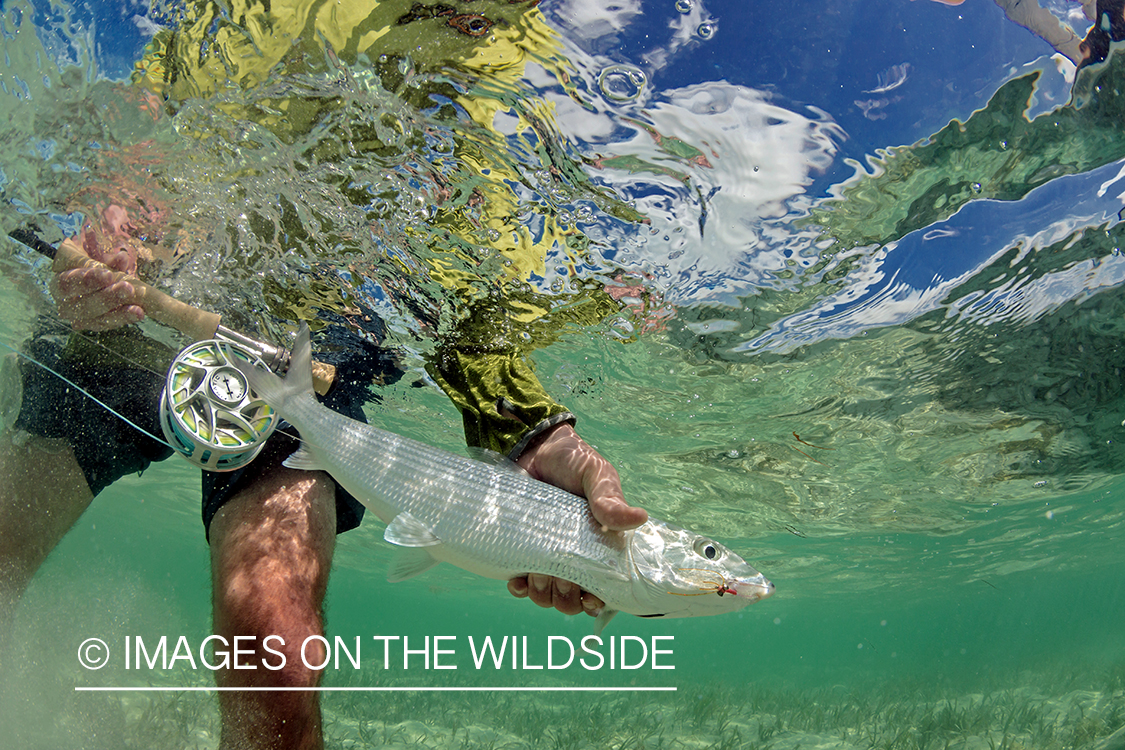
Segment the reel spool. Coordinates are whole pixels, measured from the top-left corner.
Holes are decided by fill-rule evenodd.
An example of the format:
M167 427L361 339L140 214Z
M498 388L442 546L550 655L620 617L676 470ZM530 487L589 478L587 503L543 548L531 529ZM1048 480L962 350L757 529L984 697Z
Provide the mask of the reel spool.
M251 391L243 374L230 364L236 359L265 367L258 355L238 344L218 339L195 342L180 352L169 369L161 398L160 421L166 439L182 455L198 467L217 472L232 471L244 466L257 456L279 422L278 414Z

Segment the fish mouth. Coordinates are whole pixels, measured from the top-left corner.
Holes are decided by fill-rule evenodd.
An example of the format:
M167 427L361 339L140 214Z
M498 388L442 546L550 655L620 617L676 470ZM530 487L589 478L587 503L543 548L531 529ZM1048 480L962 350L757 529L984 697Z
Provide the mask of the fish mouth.
M769 597L775 593L775 585L763 576L760 575L753 578L737 581L727 587L734 589L734 593L740 598L744 598L749 600L748 604L752 604Z

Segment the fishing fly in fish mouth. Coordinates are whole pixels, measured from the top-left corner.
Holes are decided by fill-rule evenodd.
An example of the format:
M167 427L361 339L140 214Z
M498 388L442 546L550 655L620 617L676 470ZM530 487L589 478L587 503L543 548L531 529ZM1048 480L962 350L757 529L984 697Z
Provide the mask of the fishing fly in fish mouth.
M189 344L171 364L161 402L161 427L172 448L195 464L217 471L236 469L253 460L281 417L298 431L301 445L284 463L288 468L326 472L387 525L384 539L402 549L387 578L391 583L408 579L443 561L488 578L507 580L539 574L573 582L605 603L594 624L597 635L619 611L643 617L693 617L733 612L774 594L774 585L738 555L718 543L689 530L650 517L641 527L621 532L608 531L595 520L586 499L536 479L506 457L484 451L474 459L454 454L341 415L317 402L314 383L331 376L313 362L308 324L302 323L292 355L215 324L221 338ZM16 233L19 240L49 255L57 251L30 235ZM161 293L148 289L154 303ZM287 369L284 379L273 373Z
M488 578L506 580L536 572L572 581L606 602L594 628L598 634L618 611L645 617L689 617L733 612L773 594L774 585L738 555L697 533L651 518L638 528L620 533L606 532L595 522L584 499L532 477L498 454L489 462L459 456L340 415L321 405L314 396L308 326L302 324L285 379L249 360L231 359L231 365L244 375L254 393L300 432L300 448L284 462L291 469L324 470L386 524L385 540L403 548L388 577L391 582L406 580L443 561Z

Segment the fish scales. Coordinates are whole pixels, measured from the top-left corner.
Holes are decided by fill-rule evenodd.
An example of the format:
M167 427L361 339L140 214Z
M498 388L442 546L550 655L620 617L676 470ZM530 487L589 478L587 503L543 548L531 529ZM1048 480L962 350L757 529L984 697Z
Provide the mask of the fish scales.
M622 532L605 532L593 518L585 500L527 475L505 459L487 462L459 456L349 418L325 408L313 397L308 327L303 325L293 351L289 373L284 380L263 368L237 361L233 364L245 376L252 390L300 432L301 448L284 462L288 467L326 471L388 526L383 537L403 549L388 578L393 581L404 580L444 561L485 577L507 579L538 572L572 582L606 602L594 626L597 634L619 610L647 617L687 617L731 612L774 594L773 583L725 546L696 533L652 518L640 527Z
M500 469L483 462L459 456L331 412L320 417L324 409L312 396L293 400L286 415L323 467L356 497L370 496L364 503L386 524L404 511L425 524L444 545L465 560L448 560L489 578L505 579L531 572L562 577L594 592L606 586L585 570L596 561L606 566L611 574L620 575L625 557L620 540L598 530L585 500L511 469ZM371 456L381 456L384 460L372 461Z

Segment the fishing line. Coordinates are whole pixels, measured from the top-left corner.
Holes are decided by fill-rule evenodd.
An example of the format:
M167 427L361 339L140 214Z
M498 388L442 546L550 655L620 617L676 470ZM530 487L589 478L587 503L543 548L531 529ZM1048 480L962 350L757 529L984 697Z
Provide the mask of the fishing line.
M158 436L137 424L86 389L33 356L0 339L0 346L43 369L148 438L168 447L198 466L214 471L229 471L245 465L259 453L268 437L275 431L300 441L299 436L288 430L276 427L277 419L271 420L264 414L254 415L249 424L239 425L244 430L234 436L209 434L205 445L199 446L198 425L193 422L198 416L197 412L185 412L184 402L174 403L169 409L166 405L166 394L162 394L161 421L167 438ZM230 342L205 341L196 343L184 349L176 358L178 363L184 354L192 350L213 354L216 343L223 346L238 347ZM66 329L77 336L98 346L128 362L133 362L128 357L73 329ZM167 376L137 363L137 369L168 380ZM247 399L237 399L241 403L254 398L247 392ZM227 444L216 445L216 441ZM56 322L60 328L66 328Z
M241 369L243 365L260 366L277 373L287 371L291 355L287 349L263 342L222 326L220 316L185 304L141 281L130 279L148 316L189 336L195 341L178 352L164 375L93 339L68 327L64 329L127 363L164 381L157 412L164 438L159 439L86 390L42 362L2 341L3 346L46 370L141 433L169 447L199 467L214 471L233 471L251 462L262 449L281 421L276 411L253 393ZM9 233L10 238L52 260L54 271L100 266L81 251L63 244L56 247L42 240L34 229L25 226ZM325 394L335 379L335 367L314 361L311 365L315 391ZM116 271L119 279L127 276Z
M43 369L61 380L135 429L150 438L170 448L176 449L168 441L153 434L135 423L92 394L87 390L70 379L28 354L13 347L4 340L0 340L0 345L21 357Z
M121 351L112 348L95 337L84 332L73 328L57 320L43 317L39 320L57 327L58 333L74 336L84 341L93 347L100 349L106 354L116 358L130 365L132 369L143 371L158 377L164 377L165 375L143 363L133 359ZM11 349L11 345L5 344L7 348Z

